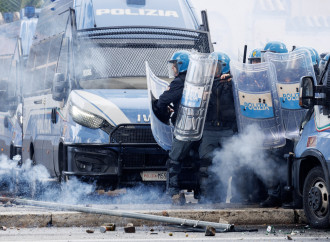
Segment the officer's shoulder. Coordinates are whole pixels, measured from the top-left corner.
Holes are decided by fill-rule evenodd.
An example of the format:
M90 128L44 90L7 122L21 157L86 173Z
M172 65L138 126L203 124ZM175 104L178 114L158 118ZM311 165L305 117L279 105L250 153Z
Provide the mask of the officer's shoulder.
M171 82L171 86L174 85L183 85L184 83L184 79L183 79L179 76L178 76Z

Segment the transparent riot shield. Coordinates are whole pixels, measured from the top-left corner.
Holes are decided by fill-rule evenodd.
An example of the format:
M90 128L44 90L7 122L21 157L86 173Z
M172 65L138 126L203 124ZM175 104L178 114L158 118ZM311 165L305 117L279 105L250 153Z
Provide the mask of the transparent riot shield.
M231 73L233 76L233 88L238 128L240 133L251 125L256 125L264 135L265 139L261 148L274 148L284 146L285 144L284 130L281 121L280 105L279 104L277 90L274 82L276 77L275 69L273 63L247 64L231 61L230 65Z
M316 81L312 61L308 50L301 49L293 52L283 54L268 52L264 54L265 61L271 62L275 65L277 77L275 81L278 93L280 104L282 120L285 131L285 137L289 139L296 139L299 135L299 129L301 121L304 117L307 111L306 109L302 109L299 105L299 83L302 76L313 76Z
M146 71L148 90L149 105L150 115L151 129L154 137L159 146L160 146L165 150L170 150L172 143L173 131L174 127L170 125L164 123L158 119L153 110L153 104L156 99L158 99L161 94L165 91L168 86L168 84L166 81L159 78L153 73L149 66L148 62L146 62Z
M199 140L202 136L209 99L217 63L217 56L214 54L208 54L193 52L189 58L189 63L182 97L175 126L174 133L176 139L184 141L194 141Z

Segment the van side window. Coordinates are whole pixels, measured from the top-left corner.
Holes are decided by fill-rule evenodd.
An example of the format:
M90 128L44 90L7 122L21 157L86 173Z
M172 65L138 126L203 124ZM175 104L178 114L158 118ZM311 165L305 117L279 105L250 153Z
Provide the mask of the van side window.
M58 54L60 50L61 41L62 39L62 35L60 35L52 39L50 46L49 55L48 53L47 68L46 72L45 87L46 89L50 89L52 86L52 84L56 68L57 62Z
M63 40L58 63L57 70L56 72L61 73L63 73L65 77L67 76L68 58L68 47L69 39L65 37L64 36Z

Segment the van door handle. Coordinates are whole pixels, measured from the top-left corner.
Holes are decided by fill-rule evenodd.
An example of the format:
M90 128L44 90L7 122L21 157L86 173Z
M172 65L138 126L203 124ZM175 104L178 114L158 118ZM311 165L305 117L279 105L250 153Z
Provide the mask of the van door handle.
M42 99L38 100L36 100L35 99L34 104L42 104Z

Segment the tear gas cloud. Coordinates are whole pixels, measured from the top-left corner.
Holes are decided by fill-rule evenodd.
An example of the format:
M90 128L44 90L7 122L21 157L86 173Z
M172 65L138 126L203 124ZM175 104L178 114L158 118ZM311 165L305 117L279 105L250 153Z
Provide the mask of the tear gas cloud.
M274 179L273 178L279 174L285 174L285 164L281 167L278 159L283 159L276 154L274 155L268 150L263 149L264 135L257 126L251 125L246 128L243 132L230 138L225 142L223 144L221 149L214 151L214 156L211 169L210 169L223 184L228 185L228 181L231 176L233 176L233 181L241 180L242 182L236 184L244 189L242 190L260 189L257 187L248 187L255 185L248 181L253 174L264 183L267 187L271 186ZM238 188L232 181L232 193L235 193ZM283 180L284 181L285 177L281 176ZM225 197L225 194L221 195Z
M17 163L20 158L19 155L12 160L8 159L5 155L0 155L0 193L7 192L20 196L30 198L33 192L33 199L70 204L132 204L132 208L138 203L140 204L157 202L162 203L169 203L167 202L163 188L146 186L141 184L133 188L126 188L123 193L118 193L118 196L109 197L108 195L101 196L96 194L96 188L95 184L85 183L72 176L68 181L60 183L58 182L50 181L50 175L47 170L43 165L32 165L32 160L27 160L23 162L22 167L18 168ZM33 182L36 186L32 186Z
M329 28L330 24L330 11L330 2L325 0L271 0L267 1L263 0L237 0L233 1L223 0L206 0L202 1L196 0L190 0L195 8L198 16L201 10L207 10L212 42L216 42L215 51L221 51L225 52L234 60L242 60L244 45L248 45L248 53L256 48L263 48L268 41L281 41L286 44L289 51L295 46L300 46L313 47L320 53L325 52L330 50L329 46L330 34Z

